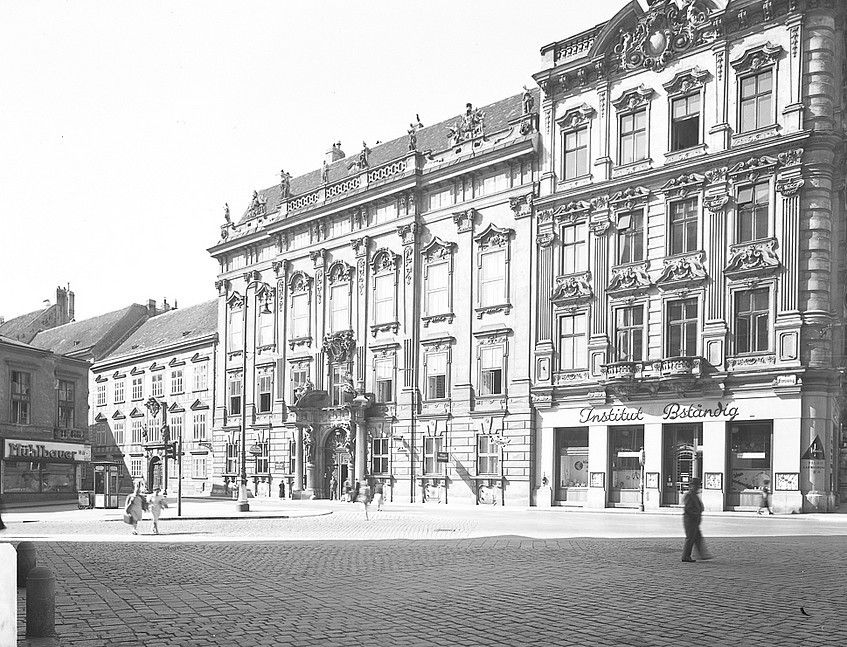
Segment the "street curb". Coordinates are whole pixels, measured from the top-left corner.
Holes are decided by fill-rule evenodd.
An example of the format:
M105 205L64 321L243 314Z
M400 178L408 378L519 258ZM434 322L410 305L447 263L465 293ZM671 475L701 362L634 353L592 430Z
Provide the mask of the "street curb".
M255 515L247 513L242 516L228 515L206 516L199 517L195 516L164 517L160 517L159 522L174 521L216 520L255 519L288 519L309 518L332 515L333 511L324 511L307 514L280 514L276 515L268 514L259 514ZM123 522L123 518L108 518L101 520L108 522ZM144 517L142 521L152 520L152 518Z

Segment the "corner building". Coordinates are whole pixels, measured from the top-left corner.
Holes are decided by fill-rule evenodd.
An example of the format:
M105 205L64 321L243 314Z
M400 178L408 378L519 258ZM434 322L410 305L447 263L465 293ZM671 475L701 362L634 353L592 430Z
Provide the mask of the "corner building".
M530 498L533 413L530 404L532 294L530 281L534 243L531 209L538 155L537 94L529 92L478 109L468 105L463 115L431 127L411 126L407 135L346 158L339 145L332 146L322 169L294 179L283 171L279 185L255 193L246 214L235 224L227 213L221 239L209 252L219 261L219 350L214 431L216 479L231 488L246 474L249 487L258 495L330 498L340 496L344 483L371 477L383 483L388 500L444 503L451 501L527 504Z
M677 506L693 477L703 478L703 501L708 510L758 509L767 485L777 512L828 511L838 504L841 423L845 257L842 150L844 32L842 3L821 0L696 0L678 3L656 0L644 11L633 1L602 25L542 48L543 70L533 75L543 91L541 170L533 221L537 243L532 397L537 443L534 448L536 503L596 508Z

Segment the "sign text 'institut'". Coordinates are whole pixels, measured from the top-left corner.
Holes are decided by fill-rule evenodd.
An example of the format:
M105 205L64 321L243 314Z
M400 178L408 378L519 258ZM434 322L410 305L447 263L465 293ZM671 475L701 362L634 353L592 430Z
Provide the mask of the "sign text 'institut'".
M533 89L484 107L469 102L459 116L432 126L413 124L403 136L348 156L334 143L319 169L296 178L282 170L278 185L254 192L246 213L226 219L211 254L219 263L212 470L216 483L237 488L243 477L258 496L336 497L348 480L381 480L391 501L652 508L678 505L692 478L702 478L707 509L757 509L768 486L777 512L831 511L847 481L841 473L841 419L845 275L842 146L843 6L822 0L658 0L628 3L605 23L543 47Z

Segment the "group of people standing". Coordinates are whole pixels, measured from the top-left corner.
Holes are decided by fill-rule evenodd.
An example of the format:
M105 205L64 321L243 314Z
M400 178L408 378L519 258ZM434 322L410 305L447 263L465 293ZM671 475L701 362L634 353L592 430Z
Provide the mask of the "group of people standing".
M160 487L155 488L152 493L146 494L142 492L142 484L140 481L136 483L133 493L129 494L126 499L125 504L124 522L133 527L132 535L138 535L138 524L143 518L144 512L149 511L153 519L153 534L159 534L158 521L161 515L163 508L169 507L166 499Z
M384 485L379 481L373 481L369 479L363 482L356 481L354 487L348 479L343 485L343 500L349 502L358 502L363 503L366 520L369 520L369 507L374 501L377 506L377 511L381 511L384 501ZM329 486L331 499L337 499L337 489L338 483L334 475L330 479Z

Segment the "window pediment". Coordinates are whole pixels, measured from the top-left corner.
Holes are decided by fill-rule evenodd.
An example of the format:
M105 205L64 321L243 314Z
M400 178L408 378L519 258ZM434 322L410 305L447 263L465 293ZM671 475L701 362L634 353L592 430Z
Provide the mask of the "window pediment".
M197 353L191 357L191 362L196 363L209 361L209 356L205 355L201 355Z
M709 71L703 70L698 66L678 73L677 73L672 80L664 84L663 87L669 96L684 94L701 89L709 79L711 75Z
M104 375L100 374L102 375L98 375L95 379L95 382L99 383L103 383L108 381L108 377Z
M639 262L641 263L632 264L625 266L612 268L612 275L606 291L610 294L619 295L630 295L634 296L649 290L652 284L650 277L647 270L648 262Z
M754 181L764 175L774 174L778 161L777 159L769 156L761 156L757 157L753 157L744 162L740 162L732 167L727 174L737 181L739 176L743 176L750 181Z
M375 252L371 262L371 266L374 273L395 272L399 262L399 255L386 248L380 248Z
M702 282L707 279L707 272L703 261L706 254L702 251L691 253L665 259L662 273L655 283L661 288L673 288L687 286Z
M119 371L117 371L112 375L113 379L121 379L126 377L126 374Z
M341 260L336 260L331 264L327 273L329 283L332 285L339 283L350 282L352 278L354 270L354 267Z
M289 280L289 289L290 293L301 293L309 291L313 280L311 276L300 270L293 272Z
M642 84L636 88L625 91L620 97L611 102L614 107L619 111L627 111L636 110L646 106L655 93L653 89Z
M421 249L421 253L428 262L445 259L449 257L457 243L445 241L435 235L428 244Z
M136 367L133 367L130 372L130 375L142 375L146 372L142 369L140 369Z
M141 411L136 407L137 408L133 408L129 415L131 418L135 418L144 417L145 413Z
M183 366L187 363L183 360L179 360L178 358L174 358L169 362L168 366L173 367Z
M505 247L509 242L511 236L515 231L508 228L502 228L498 227L492 223L487 226L481 233L473 238L478 244L481 249L485 249L497 247Z
M209 406L198 399L191 404L190 409L193 411L201 410L205 410L209 409Z
M595 109L584 102L582 105L567 110L561 118L557 120L562 129L572 130L587 125L589 121L596 113Z
M112 419L117 420L122 420L126 418L126 416L122 414L119 410L117 410L112 414Z
M695 173L684 174L670 180L662 187L661 191L671 197L681 197L686 195L691 192L700 190L703 186L705 182L705 176Z
M99 413L95 416L94 421L98 423L106 422L107 420L106 416L101 413Z
M241 294L234 290L226 300L227 305L230 309L234 309L241 308L244 303L244 298Z
M263 299L269 302L274 298L274 288L270 284L266 283L260 283L256 290L256 298L260 300Z
M646 202L650 194L650 190L644 187L634 186L628 186L628 187L612 195L608 200L612 207L617 210L630 210Z
M774 45L769 42L759 46L749 49L740 57L730 62L736 73L741 74L749 72L753 72L773 66L781 56L784 50L781 45Z
M181 406L178 403L174 402L168 409L169 414L170 413L182 413L186 410Z

